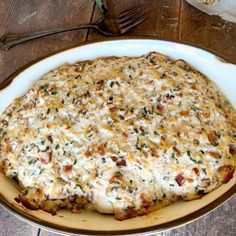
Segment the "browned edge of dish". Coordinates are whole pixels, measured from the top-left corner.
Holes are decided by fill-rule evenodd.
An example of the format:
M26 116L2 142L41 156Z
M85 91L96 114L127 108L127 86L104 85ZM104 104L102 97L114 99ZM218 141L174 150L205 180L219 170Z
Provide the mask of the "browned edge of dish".
M93 235L117 235L134 234L155 233L165 231L169 229L173 229L191 222L205 215L215 209L221 205L227 200L231 198L236 192L236 184L221 196L206 206L190 214L175 220L155 226L148 227L136 229L121 230L111 231L103 231L85 230L66 227L44 221L37 218L28 214L24 213L5 200L3 196L0 193L0 204L10 212L22 220L26 222L53 232L74 234ZM122 40L154 40L172 42L194 47L208 52L214 55L216 58L224 63L235 63L220 55L212 50L207 49L187 42L175 40L171 40L150 36L124 36L122 37L109 38L107 39L93 40L80 43L76 46L66 48L62 50L57 51L44 57L39 58L24 66L11 75L0 84L0 90L4 89L11 83L14 78L25 70L32 65L49 57L70 49L82 46L99 42L113 41Z

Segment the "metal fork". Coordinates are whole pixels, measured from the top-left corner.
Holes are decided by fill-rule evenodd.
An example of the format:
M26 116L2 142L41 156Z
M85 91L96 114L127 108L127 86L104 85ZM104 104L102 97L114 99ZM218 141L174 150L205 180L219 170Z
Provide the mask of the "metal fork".
M146 4L140 4L132 8L122 12L116 16L110 16L110 15L100 18L96 23L92 24L85 24L70 26L68 26L61 28L37 32L26 34L13 35L9 34L0 37L0 48L4 50L9 50L13 46L27 41L45 36L63 32L87 28L91 28L95 29L101 33L108 36L116 36L121 35L129 31L143 22L148 19L147 10L143 10L145 5Z

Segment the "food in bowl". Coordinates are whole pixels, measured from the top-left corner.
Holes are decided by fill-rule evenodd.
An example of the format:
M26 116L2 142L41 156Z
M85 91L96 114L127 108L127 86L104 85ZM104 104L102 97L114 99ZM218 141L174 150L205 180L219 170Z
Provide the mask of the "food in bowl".
M20 187L19 201L29 209L41 209L55 214L61 207L77 212L81 209L93 209L103 213L114 214L116 219L121 220L143 215L181 199L190 200L199 198L226 183L232 178L236 164L236 144L235 111L213 82L181 60L173 61L160 54L154 52L137 58L121 57L100 58L92 61L79 62L72 65L64 65L52 71L36 82L24 96L14 100L1 116L0 123L0 170L8 177L15 178Z

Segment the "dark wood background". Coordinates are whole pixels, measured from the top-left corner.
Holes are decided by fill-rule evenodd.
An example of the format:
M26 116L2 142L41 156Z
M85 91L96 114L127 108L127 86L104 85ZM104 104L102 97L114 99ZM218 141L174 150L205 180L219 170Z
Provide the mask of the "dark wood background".
M150 7L150 19L126 35L138 36L139 35L154 36L165 39L178 40L200 46L214 51L231 62L236 63L236 24L225 21L216 16L210 16L194 8L183 0L114 0L112 5L115 13L128 8L134 6L139 2L147 3ZM0 0L0 36L6 33L23 33L65 26L67 24L85 23L95 21L102 15L93 0ZM9 76L16 71L31 62L55 52L77 45L81 42L103 38L105 37L92 30L85 29L76 31L58 34L35 40L17 46L8 51L0 51L0 82L4 81ZM189 236L194 235L198 236L205 235L214 236L219 235L236 236L236 195L216 210L196 221L180 228L159 234L165 236ZM28 236L53 236L54 234L30 225L18 219L0 207L0 236L8 236L17 235Z

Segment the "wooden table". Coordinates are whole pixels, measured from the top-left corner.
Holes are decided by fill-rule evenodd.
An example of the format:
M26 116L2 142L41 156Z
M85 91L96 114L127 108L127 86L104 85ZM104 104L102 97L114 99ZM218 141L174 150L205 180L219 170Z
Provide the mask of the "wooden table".
M150 4L150 19L128 34L129 35L141 35L156 36L160 38L175 40L179 40L197 45L214 51L228 59L230 61L236 63L236 24L225 21L215 16L209 16L192 7L183 0L142 0L138 1ZM83 23L96 21L101 15L93 0L45 0L41 1L33 0L2 0L0 3L0 35L7 33L21 33L59 27L69 24ZM0 83L15 71L31 62L54 52L77 45L81 42L105 37L91 30L78 30L78 31L63 33L39 39L16 46L9 51L0 51ZM208 236L223 235L232 236L236 235L236 196L235 196L216 210L196 221L180 228L160 234L161 235L176 235L187 236L194 235L198 236L207 234ZM56 235L23 222L0 207L0 236L24 235L25 236L51 236ZM129 7L137 4L137 0L114 0L114 10L118 12Z

